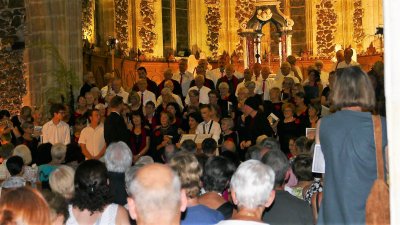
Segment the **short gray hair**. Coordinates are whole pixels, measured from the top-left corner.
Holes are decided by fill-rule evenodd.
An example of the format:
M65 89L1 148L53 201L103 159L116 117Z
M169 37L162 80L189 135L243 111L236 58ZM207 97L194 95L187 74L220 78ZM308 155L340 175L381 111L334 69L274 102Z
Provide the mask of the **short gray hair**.
M135 206L137 211L143 218L145 222L155 221L162 219L166 221L171 220L171 218L176 212L180 205L181 201L181 183L179 178L177 174L169 167L165 166L164 168L168 169L171 179L160 184L155 185L149 180L140 179L138 175L142 169L146 169L145 168L152 165L146 165L138 170L134 175L133 179L128 185L127 191L129 195L135 202ZM159 218L161 211L164 218ZM159 215L154 215L158 213ZM151 179L151 176L148 178Z
M131 165L132 163L132 153L130 149L127 145L127 144L121 141L114 143L112 143L107 147L105 155L105 164L109 172L125 173Z
M66 155L67 148L66 145L65 145L61 143L55 143L51 148L51 154L52 160L64 160Z
M257 160L249 160L242 163L238 168L234 174L231 180L231 188L235 193L238 207L242 207L248 209L255 209L266 204L269 198L274 186L275 174L273 170L268 166L264 164Z

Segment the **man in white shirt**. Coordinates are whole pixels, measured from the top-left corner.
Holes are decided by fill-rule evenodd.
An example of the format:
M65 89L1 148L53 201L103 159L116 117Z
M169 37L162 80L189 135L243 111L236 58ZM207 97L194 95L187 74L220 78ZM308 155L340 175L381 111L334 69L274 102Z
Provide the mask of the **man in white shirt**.
M218 67L210 71L209 70L209 74L208 78L212 80L216 86L217 88L217 83L218 79L223 78L221 77L225 76L225 69L226 63L225 59L221 57L218 61Z
M53 145L59 143L66 145L70 143L71 134L70 133L70 128L68 124L62 121L63 118L66 112L66 109L64 105L57 103L56 103L51 106L50 112L53 116L53 118L43 126L42 131L42 136L43 134L42 140L43 138L42 143L50 143Z
M357 61L352 60L353 52L354 51L350 48L348 48L344 50L344 61L340 62L337 67L337 69L347 68L348 67L355 66L359 66L359 63L355 62Z
M90 124L81 131L80 137L78 142L81 146L82 152L85 156L86 159L100 159L104 154L106 150L106 145L104 137L104 125L100 121L100 114L98 109L88 110Z
M177 81L181 85L183 97L186 97L189 89L190 88L190 84L193 79L193 74L188 71L187 72L188 64L186 59L181 59L179 62L179 72L174 74L172 78L173 79Z
M282 84L285 77L289 77L293 79L295 83L300 83L299 79L295 76L292 70L291 64L287 62L283 62L281 65L281 69L280 67L281 74L277 74L275 78L274 85L274 86L279 88L282 89Z
M123 98L123 102L126 103L128 102L129 93L125 91L122 87L122 80L119 78L114 78L112 82L111 88L112 89L108 91L108 94L112 95L116 95L121 97Z
M192 90L198 90L199 92L199 99L200 103L205 104L209 104L209 101L208 92L212 90L204 85L205 79L203 75L197 75L195 79L195 85L197 85L190 88L189 87L189 91ZM185 104L188 105L190 104L190 100L188 94L185 99Z
M270 99L269 92L272 85L270 79L268 79L268 78L271 73L271 71L269 67L267 66L263 67L262 66L261 74L261 78L258 83L259 86L258 91L256 89L256 93L260 95L261 95L263 101L271 100Z
M218 141L220 137L221 132L221 128L219 123L212 120L210 116L211 108L209 104L201 106L200 110L203 120L204 121L197 125L196 134L211 134L213 139L218 143Z
M138 93L140 97L141 103L144 109L146 103L149 101L156 103L156 97L154 93L150 91L147 90L147 80L145 79L139 79L137 83L138 89L139 89Z
M112 81L113 83L113 77L111 73L105 73L104 76L104 80L106 84L107 82L107 85L101 88L101 94L104 99L109 92L109 89L111 92Z
M238 90L243 87L245 87L245 83L249 81L256 81L251 70L249 69L245 69L244 72L244 77L243 81L238 84L236 90L235 95L237 98L238 94ZM259 88L257 85L256 91L257 93L261 92L258 90Z

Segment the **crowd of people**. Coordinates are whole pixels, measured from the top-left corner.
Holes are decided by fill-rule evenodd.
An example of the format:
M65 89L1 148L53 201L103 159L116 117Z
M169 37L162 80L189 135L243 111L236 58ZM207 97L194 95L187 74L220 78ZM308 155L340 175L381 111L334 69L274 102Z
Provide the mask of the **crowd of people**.
M268 66L257 63L240 73L222 57L216 69L209 70L207 60L200 59L194 73L189 72L186 58L179 61L179 70L175 73L170 69L164 70L164 80L158 85L150 79L144 66L137 69L138 81L127 91L122 86L122 80L108 73L104 76L107 86L98 87L92 72L87 73L74 109L63 103L54 103L49 107L51 118L45 122L40 111L23 106L19 115L12 115L6 110L0 110L0 178L1 182L0 224L12 224L16 221L22 221L26 224L217 224L225 225L236 224L362 224L365 220L365 199L376 175L375 154L371 149L372 113L384 115L383 62L376 62L367 74L351 59L352 49L336 52L338 61L329 73L324 70L322 61L317 61L306 70L307 75L303 76L294 56L288 56L275 74ZM326 160L326 175L312 172L314 147L317 143L321 145ZM383 119L384 143L386 147L386 127Z

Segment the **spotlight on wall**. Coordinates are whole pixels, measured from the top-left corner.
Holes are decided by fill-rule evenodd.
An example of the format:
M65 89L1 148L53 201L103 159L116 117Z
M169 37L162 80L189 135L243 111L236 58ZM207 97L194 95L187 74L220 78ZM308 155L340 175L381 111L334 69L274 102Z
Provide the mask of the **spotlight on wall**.
M115 38L110 36L106 43L109 48L111 49L115 49L118 42L119 41Z

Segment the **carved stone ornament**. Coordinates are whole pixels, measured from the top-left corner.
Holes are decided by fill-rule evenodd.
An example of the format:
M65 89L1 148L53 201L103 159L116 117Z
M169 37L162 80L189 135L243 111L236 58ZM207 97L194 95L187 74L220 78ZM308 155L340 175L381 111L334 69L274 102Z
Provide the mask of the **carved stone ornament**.
M263 9L258 9L257 12L257 19L258 19L265 22L266 21L267 21L271 19L273 15L273 13L272 13L270 8L269 8L262 10Z

